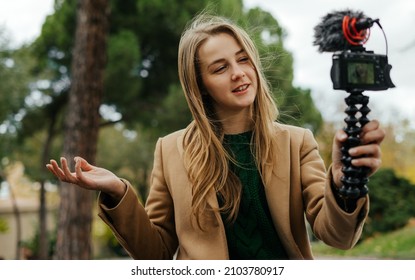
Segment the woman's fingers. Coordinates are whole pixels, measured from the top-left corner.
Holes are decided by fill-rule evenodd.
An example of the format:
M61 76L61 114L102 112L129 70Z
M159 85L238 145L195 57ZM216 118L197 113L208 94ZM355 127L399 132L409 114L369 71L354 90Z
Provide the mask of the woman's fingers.
M49 164L48 169L52 171L57 178L63 181L65 180L65 175L61 168L59 167L57 162L55 160L51 160L50 162L50 166Z
M50 160L50 163L46 165L49 171L53 173L59 180L65 182L75 184L84 188L89 189L93 189L96 185L94 181L87 176L85 176L86 172L94 171L94 166L90 165L86 160L80 157L75 157L75 171L73 172L70 171L66 158L62 157L60 158L61 166L54 160Z
M359 146L352 148L348 151L351 156L354 157L363 157L361 156L368 157L373 157L380 158L381 154L381 150L378 144L368 144L370 145L365 145Z
M93 182L91 182L86 176L85 177L83 172L91 170L91 169L86 161L86 160L83 159L79 157L77 157L73 160L75 160L75 171L76 177L78 181L78 184L81 185L86 188L91 188Z
M362 128L362 134L361 136L362 144L366 144L373 143L379 144L384 140L385 136L385 132L380 126L378 121L375 120L370 122Z
M81 167L82 171L89 171L93 169L93 166L88 163L84 158L78 156L74 158L75 162L80 164L80 169Z
M351 148L348 152L353 158L352 163L354 166L361 167L368 167L370 170L370 174L373 174L376 170L380 168L381 164L381 152L380 145L385 137L385 132L380 126L379 122L377 120L373 120L362 127L362 132L360 135L361 145ZM337 171L340 170L342 164L341 161L342 152L340 151L343 142L347 139L347 134L343 131L338 131L336 135L335 140L333 147L333 165ZM336 172L337 175L340 172Z
M352 160L352 164L355 166L360 167L364 166L370 168L372 171L373 172L377 170L381 165L381 159L379 158L369 157L371 158L364 158L354 159Z
M65 176L65 180L64 181L75 184L77 184L78 180L74 175L69 169L68 164L66 158L62 157L61 158L61 162L62 170Z
M56 161L54 160L50 160L50 163L46 165L46 166L50 172L54 174L58 179L61 179L61 177L58 171L60 170L55 170L55 169L57 165Z

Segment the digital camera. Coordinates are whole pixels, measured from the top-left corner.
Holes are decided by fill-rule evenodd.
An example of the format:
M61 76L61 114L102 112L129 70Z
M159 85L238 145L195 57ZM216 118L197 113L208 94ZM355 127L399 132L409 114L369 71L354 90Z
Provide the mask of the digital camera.
M392 67L388 62L388 57L385 55L381 55L375 54L371 51L354 51L347 50L340 52L333 53L332 60L331 77L333 84L333 88L348 91L361 91L368 90L377 91L395 87L390 77L390 71Z

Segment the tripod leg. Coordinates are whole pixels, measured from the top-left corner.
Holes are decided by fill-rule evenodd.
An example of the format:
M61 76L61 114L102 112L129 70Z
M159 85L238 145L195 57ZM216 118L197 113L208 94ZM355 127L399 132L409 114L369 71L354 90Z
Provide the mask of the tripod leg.
M353 92L344 100L348 106L344 112L348 115L345 119L346 126L344 129L348 136L347 140L345 141L341 150L342 154L343 171L344 175L341 179L342 184L343 184L339 190L339 195L343 202L345 211L354 209L357 199L366 195L369 191L367 186L368 180L368 168L364 167L356 167L351 164L352 158L349 153L349 149L360 145L360 135L363 126L367 124L369 120L367 117L370 111L367 105L368 105L369 97L362 94L362 92Z

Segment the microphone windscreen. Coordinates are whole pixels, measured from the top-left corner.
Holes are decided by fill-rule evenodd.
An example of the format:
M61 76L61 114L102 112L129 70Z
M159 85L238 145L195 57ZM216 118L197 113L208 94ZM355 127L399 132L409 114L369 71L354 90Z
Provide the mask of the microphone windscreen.
M313 45L318 46L319 52L333 52L348 49L350 45L344 36L342 26L344 17L348 16L351 18L361 19L367 17L360 11L353 11L348 9L341 11L334 11L322 17L322 21L314 28L314 38Z

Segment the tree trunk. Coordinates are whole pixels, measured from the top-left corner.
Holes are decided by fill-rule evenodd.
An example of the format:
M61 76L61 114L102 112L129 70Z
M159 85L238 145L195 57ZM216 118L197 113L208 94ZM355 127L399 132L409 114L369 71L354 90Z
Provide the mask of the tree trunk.
M46 199L45 176L41 176L40 184L39 207L39 239L38 258L42 260L49 259L49 242L47 226L47 203ZM50 119L50 123L48 128L47 135L43 148L42 155L42 168L47 163L50 156L50 150L52 142L54 135L55 126L56 122L56 115L52 114ZM46 170L42 171L46 173Z
M22 231L22 225L20 213L17 203L17 201L13 188L11 184L7 184L9 185L10 194L12 202L13 207L13 211L16 221L16 244L15 259L17 260L21 259L21 251Z
M108 5L107 0L79 0L77 14L77 23L71 73L72 79L68 109L65 121L64 156L68 159L73 171L73 158L80 155L93 164L95 160L99 126L100 119L99 112L103 90L103 73L106 61L106 42L108 19ZM61 187L61 201L59 215L56 250L56 259L90 259L92 250L91 243L91 236L93 192L65 183Z

